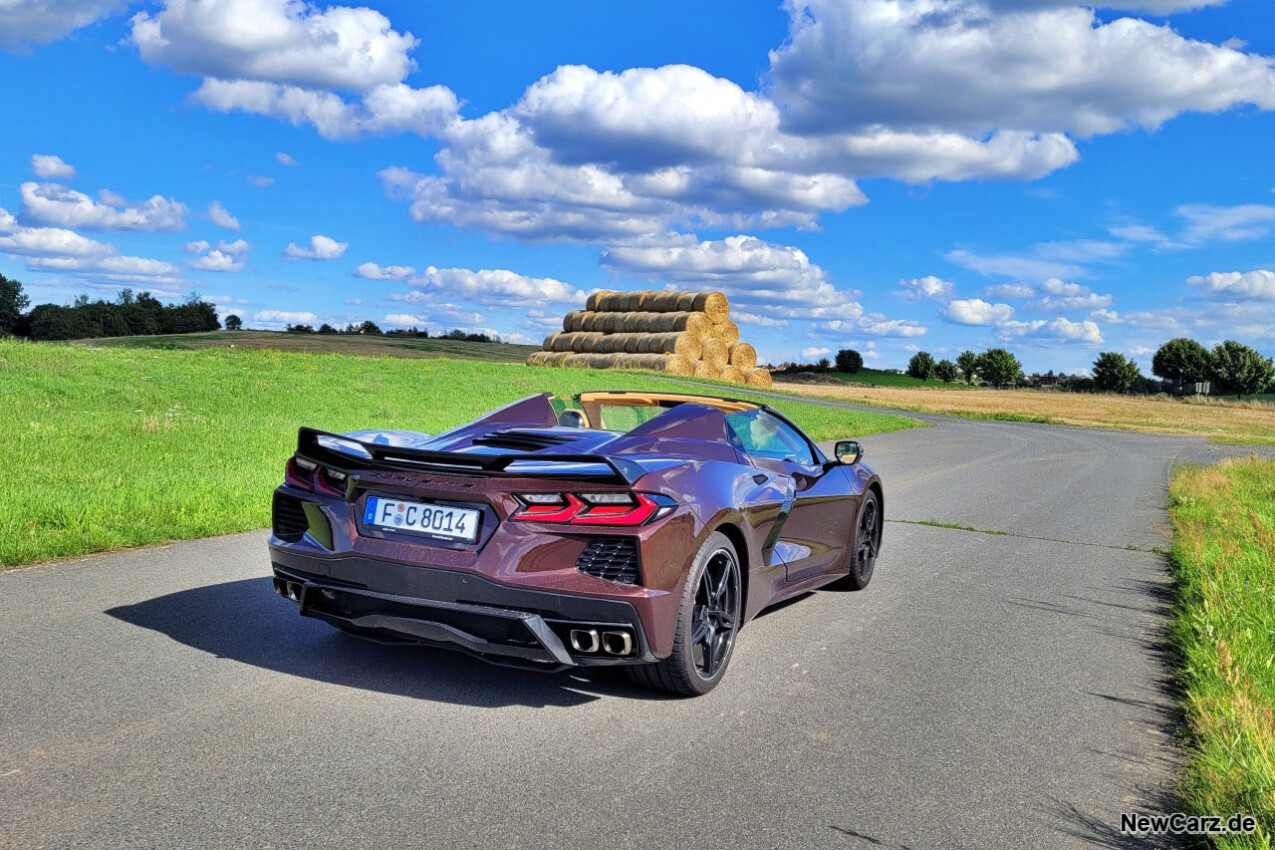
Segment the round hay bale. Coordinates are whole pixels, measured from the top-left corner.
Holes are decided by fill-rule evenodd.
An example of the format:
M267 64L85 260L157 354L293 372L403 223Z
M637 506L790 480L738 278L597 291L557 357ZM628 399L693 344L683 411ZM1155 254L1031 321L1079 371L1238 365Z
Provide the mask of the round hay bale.
M553 352L545 351L536 351L529 354L525 365L532 366L546 366L551 365L549 359Z
M729 302L725 294L719 291L712 291L704 293L699 293L694 301L694 309L703 312L713 323L721 323L729 320L730 311Z
M713 337L709 337L701 340L701 359L711 364L719 372L728 362L728 349L721 341Z
M565 314L563 321L563 330L569 332L582 330L583 318L586 314L585 311L573 310Z
M694 335L701 339L713 337L713 324L704 313L689 312L677 314L685 317L678 329Z
M544 352L550 356L547 357L548 365L561 367L566 365L567 359L574 355L570 352Z
M557 332L551 333L545 337L542 346L542 351L555 351L554 342L560 334Z
M690 292L679 292L677 295L677 310L684 312L698 312L695 307L695 303L696 293Z
M728 364L722 368L720 375L720 380L741 384L745 382L745 373L738 367Z
M659 290L644 290L638 293L638 302L634 309L640 312L650 312L650 305L659 294Z
M677 311L678 297L679 293L666 291L658 291L650 298L645 301L643 309L648 312L673 312Z
M679 376L691 376L693 369L693 364L691 360L682 355L676 354L665 356L664 371L668 374Z
M770 371L764 368L753 368L744 371L745 383L749 386L763 388L770 388L774 384Z
M740 334L737 325L728 319L721 322L714 322L711 335L719 339L729 347L734 345L739 342Z
M599 310L598 303L599 299L612 293L612 290L602 289L589 295L586 301L586 311L595 311Z
M573 351L572 346L573 342L579 334L579 332L564 332L551 335L551 339L546 337L545 346L545 350L554 352Z
M744 370L755 368L757 357L755 348L751 345L747 343L737 343L729 347L728 358L729 364Z
M645 314L638 312L627 312L622 314L617 314L619 319L618 325L616 331L620 333L631 334L642 332L642 318Z
M702 360L695 363L692 370L693 377L707 379L717 379L720 375L720 369L714 367L711 363Z

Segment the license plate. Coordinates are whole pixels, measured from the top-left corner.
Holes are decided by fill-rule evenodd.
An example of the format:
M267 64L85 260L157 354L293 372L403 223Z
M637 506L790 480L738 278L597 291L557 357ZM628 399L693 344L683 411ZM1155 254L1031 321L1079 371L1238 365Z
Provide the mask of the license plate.
M476 542L480 515L478 510L374 497L368 500L364 521L366 525L401 531L413 532L453 540Z

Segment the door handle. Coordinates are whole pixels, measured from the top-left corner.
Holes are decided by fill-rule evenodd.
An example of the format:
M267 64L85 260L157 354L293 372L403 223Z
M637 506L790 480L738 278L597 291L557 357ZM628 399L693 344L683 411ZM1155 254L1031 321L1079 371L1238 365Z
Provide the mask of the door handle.
M753 479L756 485L761 485L765 483L770 479L769 475L758 473L753 476Z

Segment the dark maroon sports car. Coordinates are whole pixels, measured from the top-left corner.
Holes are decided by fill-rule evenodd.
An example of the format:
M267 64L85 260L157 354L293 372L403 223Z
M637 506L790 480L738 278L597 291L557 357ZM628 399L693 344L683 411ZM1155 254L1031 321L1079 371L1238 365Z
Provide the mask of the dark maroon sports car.
M300 613L364 638L458 648L494 662L546 670L624 664L641 684L685 695L704 694L721 681L740 628L766 606L834 581L854 590L868 585L881 542L884 491L855 441L839 441L832 461L791 421L763 404L723 398L644 392L587 392L568 402L544 394L523 399L440 435L385 430L332 434L304 428L274 499L270 546L276 592L300 605Z

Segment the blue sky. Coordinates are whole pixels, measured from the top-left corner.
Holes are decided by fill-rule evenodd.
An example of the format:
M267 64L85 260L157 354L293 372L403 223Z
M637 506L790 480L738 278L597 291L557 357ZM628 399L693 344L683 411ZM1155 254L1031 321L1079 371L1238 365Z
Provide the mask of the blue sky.
M271 0L55 0L0 3L0 84L10 119L0 137L0 271L23 282L35 303L135 288L176 299L196 290L256 328L296 321L490 329L510 340L535 343L594 288L723 288L745 335L767 360L811 359L847 346L864 351L870 365L900 368L917 348L943 356L996 345L1015 350L1029 370L1084 370L1101 350L1131 354L1149 370L1150 351L1173 335L1213 343L1232 337L1275 354L1275 11L1267 0L1116 0L1094 11L1059 0L813 0L787 3L393 2L340 6Z

